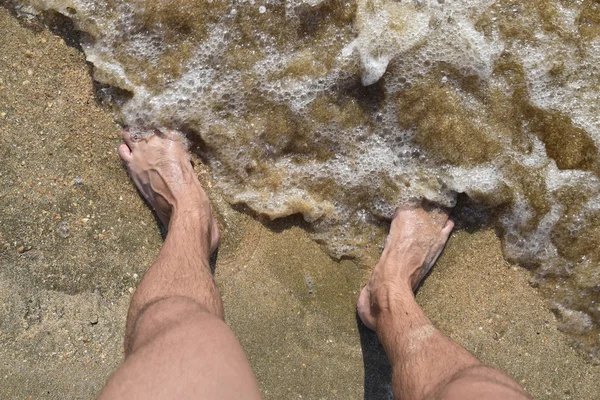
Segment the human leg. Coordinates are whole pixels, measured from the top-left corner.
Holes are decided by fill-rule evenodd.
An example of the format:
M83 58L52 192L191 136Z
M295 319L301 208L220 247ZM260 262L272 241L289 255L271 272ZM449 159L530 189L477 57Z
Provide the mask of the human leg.
M390 361L393 373L392 382L395 397L405 399L528 399L519 385L498 370L484 365L463 348L445 336L433 326L415 300L414 291L441 253L453 227L453 223L445 212L438 210L426 211L422 208L399 209L394 217L382 256L374 268L369 282L361 293L358 303L359 316L366 326L376 331Z
M209 257L218 245L219 233L211 211L209 201L195 175L187 152L175 135L160 136L156 134L144 140L134 140L124 132L125 143L119 147L119 154L126 164L130 175L141 193L155 210L168 229L167 237L157 259L145 274L131 302L127 320L125 343L126 357L124 362L111 377L100 395L101 399L129 398L144 398L260 399L260 393L246 356L234 335L224 322L222 303L209 267Z

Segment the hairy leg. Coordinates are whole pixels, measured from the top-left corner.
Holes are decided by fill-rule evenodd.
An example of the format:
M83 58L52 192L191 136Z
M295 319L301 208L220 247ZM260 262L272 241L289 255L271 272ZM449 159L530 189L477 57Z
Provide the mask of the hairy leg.
M218 245L219 233L211 211L209 201L194 173L189 156L178 136L173 134L163 135L156 134L145 139L135 140L126 131L123 136L125 143L119 147L119 154L126 164L129 174L141 193L156 211L161 220L168 228L168 234L157 259L145 274L132 300L127 319L125 343L126 360L111 377L101 393L100 398L149 399L182 398L223 399L261 399L259 389L246 357L233 333L224 322L221 299L210 271L209 257Z
M440 210L425 211L422 207L396 211L382 256L374 268L369 282L361 293L358 303L359 316L366 326L376 331L390 361L393 372L393 390L395 398L410 399L524 399L528 398L519 385L500 371L484 365L463 348L445 336L433 326L415 300L414 291L440 255L454 225L447 213Z

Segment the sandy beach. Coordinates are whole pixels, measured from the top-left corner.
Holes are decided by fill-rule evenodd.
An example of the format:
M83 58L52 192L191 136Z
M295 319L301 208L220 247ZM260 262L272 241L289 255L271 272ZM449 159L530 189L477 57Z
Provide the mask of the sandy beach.
M17 19L5 8L0 7L0 236L0 399L92 399L123 358L122 338L130 296L163 243L159 225L126 176L116 152L120 130L110 105L99 100L85 57L69 37L65 40L40 24ZM226 318L248 355L266 399L383 399L390 394L390 370L375 335L356 321L355 301L370 272L351 260L334 261L308 236L306 225L295 219L270 222L228 203L212 188L211 174L196 157L196 170L211 199L224 237L217 256L215 277L224 301ZM484 362L501 369L520 382L533 397L541 399L600 399L600 366L593 366L570 346L569 338L560 331L550 303L529 284L530 272L503 260L499 239L492 229L467 227L459 224L438 264L419 292L418 300L437 327Z

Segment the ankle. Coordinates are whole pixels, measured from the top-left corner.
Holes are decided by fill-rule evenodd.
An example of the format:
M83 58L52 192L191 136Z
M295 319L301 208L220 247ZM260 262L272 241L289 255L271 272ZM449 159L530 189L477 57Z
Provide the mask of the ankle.
M411 295L421 279L421 272L425 261L423 255L414 255L413 252L396 248L383 254L380 261L381 267L386 273L386 278L394 282L396 287L400 291L404 291L407 287Z
M399 256L393 252L388 251L383 254L374 269L372 277L373 282L372 286L376 287L380 286L384 289L381 294L384 298L390 295L407 292L413 295L413 286L414 276L418 274L420 269L419 259L414 259L401 255Z
M208 209L210 214L210 204L208 199L201 188L187 190L184 195L178 196L171 201L171 213L172 217L187 214L199 215L206 214L206 210Z
M387 282L383 284L371 284L371 291L370 298L372 315L376 315L377 320L392 320L402 318L402 315L407 305L415 301L413 292L409 284L400 280L396 282Z
M210 209L207 210L197 204L180 204L172 208L171 218L169 219L168 228L170 232L176 226L180 228L183 227L187 230L198 230L202 231L210 229L212 222L212 215Z

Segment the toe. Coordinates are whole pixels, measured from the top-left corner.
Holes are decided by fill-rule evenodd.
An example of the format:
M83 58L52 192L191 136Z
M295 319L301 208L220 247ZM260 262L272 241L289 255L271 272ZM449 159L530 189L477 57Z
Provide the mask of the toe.
M121 144L118 148L118 153L121 159L126 162L130 162L132 159L132 153L130 147L126 144Z

